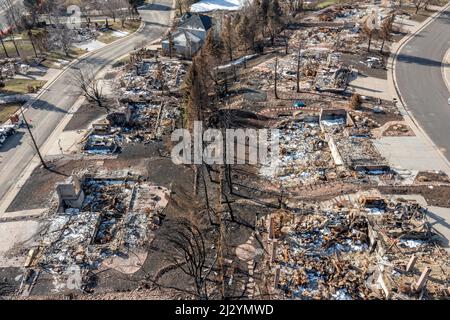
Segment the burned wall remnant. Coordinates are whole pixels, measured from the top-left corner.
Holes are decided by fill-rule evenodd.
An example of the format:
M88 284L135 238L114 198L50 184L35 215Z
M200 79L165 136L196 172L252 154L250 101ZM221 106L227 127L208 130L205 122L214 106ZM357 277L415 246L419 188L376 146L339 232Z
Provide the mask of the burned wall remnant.
M72 267L78 266L83 270L90 270L97 269L106 258L128 252L142 247L153 238L152 232L160 226L164 217L163 211L167 204L170 193L168 189L142 182L138 177L131 175L124 177L97 177L86 175L78 182L78 178L72 178L66 183L58 186L58 192L64 196L83 193L85 197L80 206L71 207L72 202L65 201L62 208L48 218L48 226L44 235L33 265L55 274L69 274Z

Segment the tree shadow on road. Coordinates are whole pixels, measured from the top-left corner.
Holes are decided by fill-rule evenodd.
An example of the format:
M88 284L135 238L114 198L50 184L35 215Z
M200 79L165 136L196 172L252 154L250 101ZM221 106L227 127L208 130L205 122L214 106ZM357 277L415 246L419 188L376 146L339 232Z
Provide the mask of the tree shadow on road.
M31 109L39 110L43 110L51 112L66 113L67 113L67 111L44 100L38 99L34 101L33 101L30 106Z
M433 59L426 58L403 54L399 54L397 58L399 62L401 62L411 64L416 64L420 65L433 67L437 67L441 68L442 66L446 67L450 67L448 63L443 64L442 61L438 61Z

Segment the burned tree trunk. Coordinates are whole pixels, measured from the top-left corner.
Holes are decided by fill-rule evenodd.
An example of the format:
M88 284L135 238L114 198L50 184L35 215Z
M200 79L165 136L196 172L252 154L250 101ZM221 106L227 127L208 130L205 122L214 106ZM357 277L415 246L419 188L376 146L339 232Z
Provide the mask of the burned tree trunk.
M3 37L0 37L0 41L4 51L6 57L9 58L9 55L5 46L3 39Z
M94 74L80 70L73 72L71 81L73 85L79 89L79 93L85 96L85 98L91 101L96 103L100 108L104 108L109 113L110 109L106 103L105 105L105 98L102 87L98 79L96 79Z
M300 91L300 76L301 58L301 45L298 50L297 65L296 75L297 77L297 93L301 92Z
M172 288L177 290L189 293L201 300L209 300L210 292L207 285L209 277L216 263L217 258L212 255L205 241L202 230L190 220L186 219L180 219L173 222L171 226L162 236L165 242L165 246L164 250L165 259L173 265L175 269L179 270L190 278L192 282L193 289L185 288Z
M275 61L274 84L274 90L275 98L278 99L279 99L278 93L277 90L277 86L278 70L278 59L277 57Z

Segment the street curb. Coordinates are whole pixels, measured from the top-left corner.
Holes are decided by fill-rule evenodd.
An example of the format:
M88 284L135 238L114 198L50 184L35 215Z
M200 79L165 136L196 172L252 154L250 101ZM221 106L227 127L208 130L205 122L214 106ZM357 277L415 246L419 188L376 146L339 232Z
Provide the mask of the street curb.
M134 32L124 37L118 39L102 47L92 51L88 52L73 60L67 65L61 69L59 73L52 79L47 82L40 90L40 92L37 96L32 98L25 103L21 108L23 112L27 111L29 107L39 99L46 91L46 90L60 78L74 65L84 60L90 56L102 50L120 42L130 38L143 29L145 24L142 20L140 27ZM13 115L20 115L21 112L20 109ZM7 124L11 121L9 119L2 124Z
M14 200L24 183L28 180L32 173L35 168L40 164L37 158L36 153L27 164L24 170L18 178L15 184L14 184L8 189L0 200L0 214L4 213L9 207ZM76 110L81 106L77 104L79 104L85 99L81 94L80 96L71 108L67 112L61 122L62 124L66 119L67 121L66 117L72 116L72 112L76 112ZM47 149L51 139L55 134L56 129L60 126L56 126L54 130L44 142L42 143L41 148ZM172 1L172 11L170 15L170 26L173 26L174 18L176 10L174 6L176 1ZM109 44L109 45L129 37L142 30L145 24L142 21L140 28L133 33L123 38L117 40ZM60 74L52 80L52 82L56 81L66 70L62 70ZM80 61L82 57L84 59L90 54L92 54L96 51L93 51L88 53L84 56L78 58ZM129 53L121 57L119 57L113 61L111 65L115 62L128 55ZM160 41L162 39L158 38L149 44L151 45ZM103 68L95 75L97 76L102 73ZM105 47L99 48L98 50L105 48ZM73 63L77 63L74 60Z
M80 95L78 99L76 100L74 104L67 112L67 113L61 122L63 123L66 117L72 117L75 112L81 107L81 104L85 99L84 95ZM113 60L111 64L103 67L98 72L95 77L96 78L103 76L105 72L105 68L107 70L118 61L130 55L130 52ZM112 44L120 40L123 40L139 32L144 28L145 24L146 23L142 22L141 23L140 27L133 33L125 37L119 39L109 44ZM174 8L170 15L170 25L173 26L174 15L176 10ZM161 41L163 38L157 38L148 45L153 45ZM50 139L54 133L53 132L43 144L42 147L46 146L49 142ZM106 47L106 46L88 53L93 53ZM173 1L171 5L175 5L175 1ZM58 128L58 125L54 131ZM57 80L57 78L54 79Z
M408 108L402 96L398 85L395 71L396 69L397 60L399 53L404 46L413 38L422 31L430 24L440 15L450 7L450 1L448 3L422 23L422 25L416 30L402 39L400 41L397 45L395 52L391 53L389 60L388 65L391 65L391 69L392 81L393 81L396 94L399 99L398 100L406 113L409 117L415 126L420 130L424 137L432 147L434 149L435 149L441 158L450 170L450 162L432 140L414 117L412 113Z
M168 29L172 28L174 24L174 19L176 14L175 1L176 0L173 0L172 3L172 8L171 13L169 18L170 20L170 24ZM150 46L155 45L163 40L163 37L156 39L147 45L145 46ZM113 64L118 61L130 55L130 53L127 53L120 57L115 60L114 60Z
M442 63L442 75L445 83L447 87L449 92L450 92L450 48L449 48L444 56Z

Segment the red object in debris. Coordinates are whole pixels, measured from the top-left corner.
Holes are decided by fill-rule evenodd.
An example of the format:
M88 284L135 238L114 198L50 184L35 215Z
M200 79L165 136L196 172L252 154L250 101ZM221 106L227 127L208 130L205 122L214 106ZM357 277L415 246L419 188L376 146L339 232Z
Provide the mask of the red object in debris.
M18 124L19 122L19 117L17 114L10 117L10 119L11 123L14 124Z

